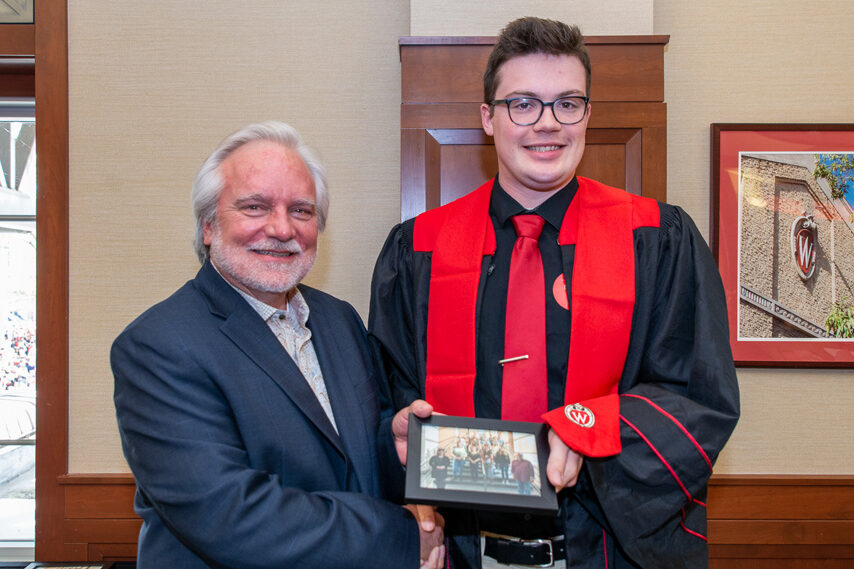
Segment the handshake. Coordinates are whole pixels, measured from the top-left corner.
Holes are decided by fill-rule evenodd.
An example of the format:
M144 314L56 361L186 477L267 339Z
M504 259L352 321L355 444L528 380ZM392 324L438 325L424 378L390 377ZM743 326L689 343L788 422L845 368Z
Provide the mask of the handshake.
M444 565L445 550L444 541L444 520L433 506L418 504L409 504L404 506L415 518L419 525L419 532L421 544L421 569L442 569ZM396 451L401 464L406 467L408 430L410 412L420 418L427 418L432 414L433 410L432 406L423 400L416 400L408 406L397 412L392 422L392 431Z

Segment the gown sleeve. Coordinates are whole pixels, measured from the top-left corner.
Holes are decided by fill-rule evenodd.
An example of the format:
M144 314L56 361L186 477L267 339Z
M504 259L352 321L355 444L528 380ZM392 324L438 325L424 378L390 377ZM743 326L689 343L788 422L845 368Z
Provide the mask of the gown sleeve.
M644 566L670 566L668 558L706 549L692 546L706 540L705 496L707 483L717 456L728 439L739 417L739 394L729 341L726 302L719 274L710 251L690 218L679 208L661 204L661 228L642 228L635 233L637 294L629 350L620 384L619 413L621 451L613 457L585 459L585 474L574 496L613 534L629 556Z
M385 388L382 396L391 399L394 409L401 409L416 399L424 397L424 379L421 370L426 369L424 347L426 343L426 322L419 322L420 315L425 315L429 289L429 279L420 277L425 267L429 276L429 253L414 252L412 245L414 219L393 227L376 262L372 280L369 319L369 338L375 359L385 379Z

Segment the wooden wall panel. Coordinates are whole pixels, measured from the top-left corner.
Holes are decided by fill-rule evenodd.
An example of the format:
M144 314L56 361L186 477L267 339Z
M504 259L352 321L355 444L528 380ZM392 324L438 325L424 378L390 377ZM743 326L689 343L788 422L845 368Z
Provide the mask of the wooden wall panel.
M591 97L595 100L606 101L647 101L656 102L664 100L664 73L663 48L669 40L669 36L612 36L585 39L590 52L592 75ZM625 49L630 45L632 49Z
M0 29L0 56L19 56L32 57L35 52L35 24L1 24Z
M461 197L496 174L497 161L492 140L478 128L435 129L415 128L401 130L401 140L406 149L402 166L402 185L411 189L401 193L401 219L405 220L422 212ZM578 170L579 175L589 177L636 194L650 195L660 199L664 191L664 178L657 166L647 164L643 145L654 147L659 128L610 128L588 129L585 153ZM649 182L645 188L640 180L652 180L658 172L658 183ZM644 176L647 167L650 173Z
M66 544L85 544L87 548L90 543L102 543L131 544L136 543L141 525L141 520L119 520L107 518L103 519L67 519L63 525L63 536Z
M495 41L495 37L408 37L400 39L402 67L402 100L409 104L464 101L480 103L483 96L481 79L490 52ZM590 36L584 39L589 50L593 75L591 97L597 101L664 101L664 81L663 48L669 40L669 36Z
M32 75L14 74L3 73L0 69L0 92L0 96L18 98L30 98L34 96L34 79Z
M89 543L87 550L87 556L89 561L135 561L137 554L137 547L136 543L125 544L105 543Z
M133 510L133 502L135 487L133 479L130 475L104 475L98 476L68 475L59 478L64 488L65 506L65 518L86 519L102 519L106 518L125 519L136 519L137 517Z
M711 569L772 568L797 569L854 567L854 476L748 476L728 475L713 477L709 490L708 508Z
M34 97L35 93L34 62L34 58L30 57L5 57L0 54L0 96L5 97L21 98L26 97Z
M749 476L727 475L713 477L710 483L708 502L710 559L710 569L834 569L854 566L854 476ZM74 560L121 560L134 558L140 521L132 511L134 484L132 476L86 474L59 477L60 486L65 490L65 516L62 529L65 550L78 555Z
M779 520L796 519L854 519L854 487L848 477L793 478L765 477L727 477L716 478L710 494L709 516L718 519L749 519L758 518Z
M35 26L31 24L1 24L0 29L0 97L34 97L35 91L34 64L34 49Z
M479 107L482 100L482 72L495 38L401 38L400 45L402 68L401 142L401 220L408 219L427 209L446 203L474 189L497 173L497 163L491 138L482 133ZM591 89L591 114L587 132L586 151L577 173L632 192L662 200L666 200L666 106L663 100L663 49L667 42L667 36L586 38L593 68L594 85Z
M142 521L133 510L135 484L132 476L127 474L73 474L58 477L57 482L64 496L61 525L61 542L52 544L52 551L63 553L61 558L55 553L49 558L42 559L73 561L133 560L136 556L137 540Z

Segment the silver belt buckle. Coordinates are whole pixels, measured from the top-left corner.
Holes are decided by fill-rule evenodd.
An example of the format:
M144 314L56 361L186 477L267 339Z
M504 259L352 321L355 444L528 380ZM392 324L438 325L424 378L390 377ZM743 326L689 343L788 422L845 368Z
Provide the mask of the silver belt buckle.
M536 539L534 540L520 540L525 544L547 544L548 548L549 562L545 564L535 565L538 567L554 567L554 553L553 544L550 539Z

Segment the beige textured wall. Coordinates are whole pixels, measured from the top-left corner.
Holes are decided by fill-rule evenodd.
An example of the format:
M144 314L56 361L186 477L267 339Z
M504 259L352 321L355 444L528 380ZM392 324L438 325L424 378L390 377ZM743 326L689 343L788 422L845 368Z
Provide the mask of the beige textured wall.
M410 0L411 35L422 36L495 36L508 21L523 16L535 16L555 19L578 25L585 35L630 35L651 34L653 26L653 0L576 0L568 1L546 0L492 0L488 2L451 0Z
M71 137L71 348L70 471L75 472L125 471L113 417L107 350L112 339L134 316L191 276L197 265L189 249L188 189L198 164L223 135L249 121L276 117L291 121L322 154L331 173L332 210L329 229L322 239L321 259L309 281L351 301L365 317L371 266L387 231L398 217L399 157L398 113L388 113L399 105L399 63L395 41L398 35L494 35L507 21L521 15L541 15L580 23L586 34L669 34L671 38L665 57L668 145L669 200L686 208L707 235L709 204L709 122L854 122L854 76L840 60L853 51L854 6L839 2L790 0L756 2L657 0L650 29L652 1L590 2L537 1L477 3L440 0L374 1L369 4L329 1L176 2L152 0L136 13L106 0L70 1L69 41ZM718 464L718 473L853 473L854 453L846 432L854 425L847 409L854 407L854 382L850 370L739 370L744 417ZM315 99L297 104L293 96Z
M763 2L655 0L654 33L671 35L665 58L665 99L668 105L668 201L682 206L691 214L704 234L708 235L710 183L709 123L808 122L854 122L854 76L845 60L854 50L854 4L823 0L783 0ZM739 369L743 417L715 469L722 473L854 473L854 447L848 433L854 425L850 411L854 404L854 374L851 370L767 369Z
M321 237L319 259L307 282L352 302L366 317L371 268L387 231L399 217L399 127L400 79L397 37L409 34L408 9L398 0L355 2L324 0L275 0L184 2L152 0L129 10L127 3L104 0L69 1L70 149L70 471L126 471L115 424L108 353L111 340L138 314L193 276L199 266L191 249L192 223L188 193L197 168L220 139L246 123L276 118L293 124L322 156L330 174L331 211L327 230Z

